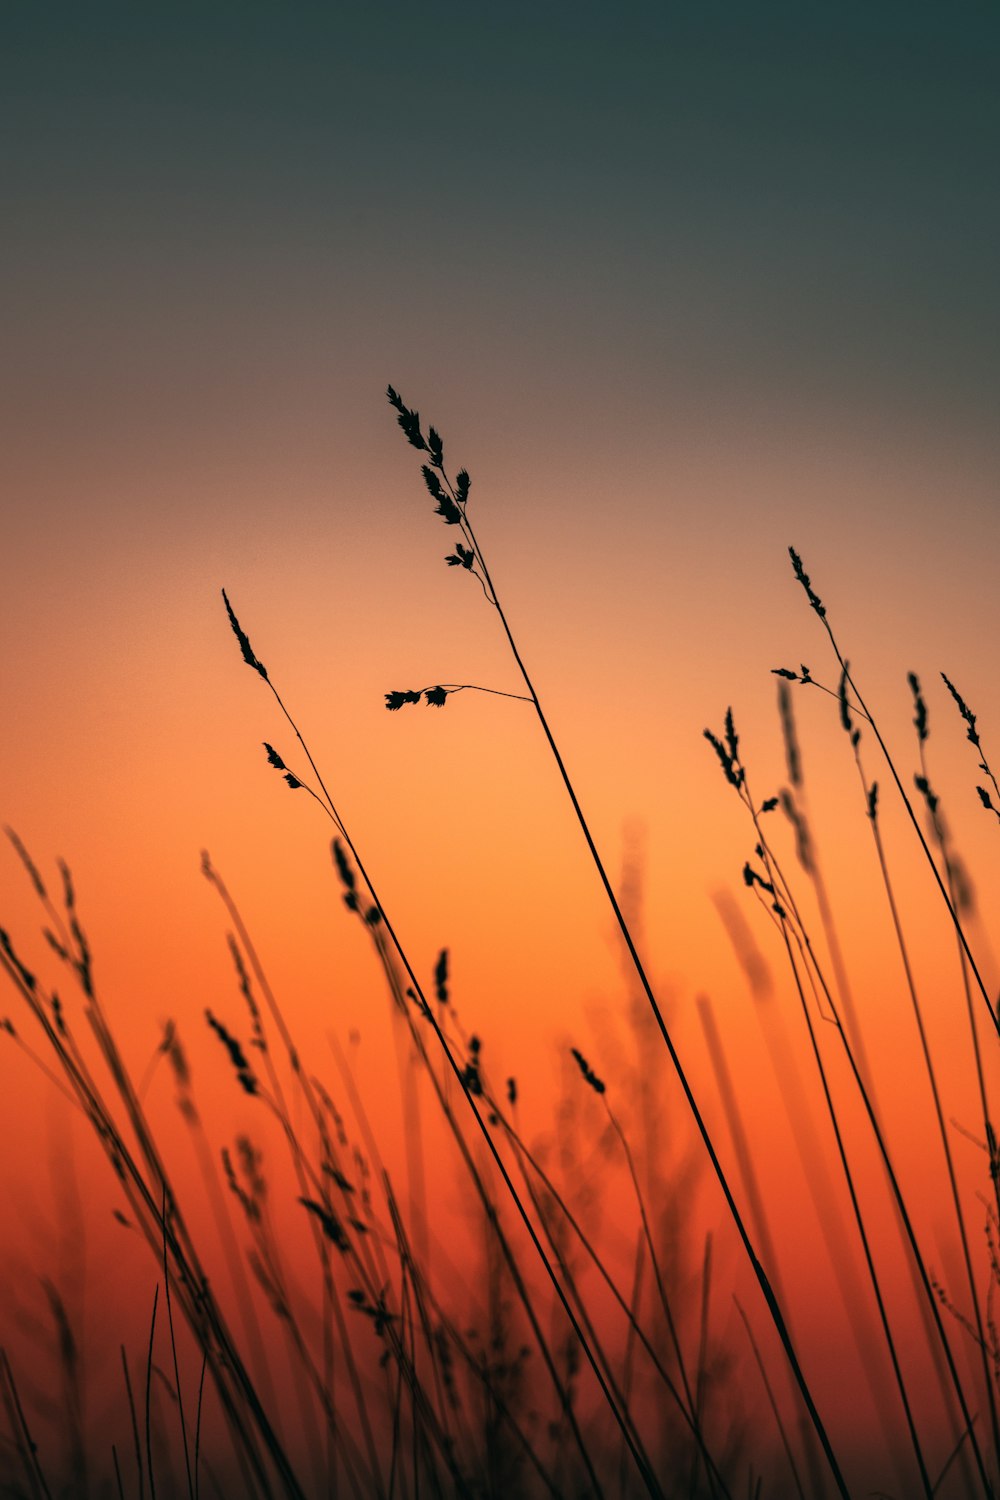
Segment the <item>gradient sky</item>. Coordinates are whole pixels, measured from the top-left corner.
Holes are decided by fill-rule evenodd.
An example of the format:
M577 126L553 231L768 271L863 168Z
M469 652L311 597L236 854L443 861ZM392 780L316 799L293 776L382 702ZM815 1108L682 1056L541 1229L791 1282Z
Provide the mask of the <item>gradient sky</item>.
M1000 752L997 450L1000 28L995 5L269 5L243 4L14 6L5 14L0 116L4 211L1 682L8 726L0 751L0 810L43 863L61 852L73 865L109 995L117 993L137 1059L147 1057L167 1014L192 1018L229 984L220 916L198 882L198 852L209 846L307 1025L359 1024L371 968L337 910L323 828L268 772L259 741L294 749L228 631L218 592L225 585L257 651L297 713L422 965L451 943L463 1011L504 1059L545 1080L553 1041L621 987L607 918L538 738L520 706L467 694L444 709L385 715L385 690L464 680L517 691L515 673L475 585L442 567L447 542L383 396L388 381L442 431L450 460L470 468L478 533L613 869L630 819L646 830L646 930L654 967L678 999L742 984L709 895L738 881L752 839L700 733L733 705L761 786L783 776L771 667L803 661L833 680L821 633L789 571L787 545L799 547L852 660L909 755L909 668L926 678L940 766L956 776L953 820L977 879L996 881L997 849L974 802L972 753L935 674L953 675ZM857 797L832 706L801 698L802 724L850 939L869 954L869 871L853 869L864 819L842 845L842 798ZM36 919L11 858L3 861L4 924L28 939Z

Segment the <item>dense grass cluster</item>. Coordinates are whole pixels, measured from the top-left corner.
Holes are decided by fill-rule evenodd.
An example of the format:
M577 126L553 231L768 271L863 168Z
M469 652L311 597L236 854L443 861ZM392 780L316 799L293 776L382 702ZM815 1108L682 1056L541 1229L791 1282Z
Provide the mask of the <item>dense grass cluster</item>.
M0 929L0 961L22 1007L1 1023L7 1035L88 1120L118 1181L124 1217L145 1237L157 1280L145 1348L121 1348L120 1420L113 1434L87 1432L74 1329L57 1285L47 1285L60 1356L64 1441L39 1440L37 1416L7 1353L0 1354L0 1494L122 1496L409 1497L771 1497L869 1494L872 1480L839 1454L807 1374L811 1358L792 1333L767 1203L712 1008L698 1005L728 1137L721 1151L639 952L629 898L611 882L470 518L471 476L446 467L443 440L390 386L387 395L452 545L444 562L475 580L511 651L523 692L457 682L387 690L386 709L442 707L459 691L493 692L531 705L621 936L637 1000L630 1017L641 1067L569 1051L557 1160L527 1139L519 1121L517 1080L491 1078L482 1040L462 1027L445 949L426 980L418 973L313 754L224 591L223 603L243 659L269 690L295 742L295 757L264 742L266 760L292 790L308 794L327 821L342 902L383 976L406 1060L400 1076L408 1132L404 1187L384 1167L377 1132L342 1057L336 1084L303 1056L229 889L207 855L202 868L226 912L241 1022L206 1008L221 1079L259 1109L259 1135L210 1142L178 1028L167 1025L156 1053L173 1071L182 1129L190 1135L215 1219L212 1245L199 1244L171 1169L171 1143L156 1137L94 982L90 950L67 866L54 898L26 848L9 835L45 913L44 938L83 1001L69 1008ZM806 1085L847 1194L851 1221L830 1231L862 1268L868 1286L846 1321L870 1320L892 1375L881 1416L900 1498L1000 1494L1000 1347L994 1306L1000 1283L1000 1159L991 1109L999 1022L968 927L970 894L926 760L929 714L921 681L909 674L920 768L909 789L797 552L791 566L831 650L832 684L802 667L775 667L788 782L757 799L731 710L706 736L746 817L754 851L742 878L785 959L814 1070ZM919 1230L897 1167L806 808L793 698L802 692L829 694L859 778L859 815L867 819L919 1041L947 1189L946 1216L961 1275L946 1281ZM983 1157L978 1196L969 1201L882 836L884 796L898 797L953 931ZM918 1303L941 1416L932 1425L886 1280L887 1250L863 1203L853 1131L868 1137ZM715 1182L756 1287L754 1306L737 1305L741 1346L723 1343L713 1313L713 1235L696 1238L689 1206L698 1177ZM428 1201L428 1151L461 1178L478 1301L471 1318ZM1000 792L972 711L950 679L943 680L977 758L976 791L983 814L1000 822ZM597 1169L619 1205L629 1256L608 1247L587 1188ZM687 1111L681 1152L666 1139L663 1115L668 1079ZM306 1287L285 1242L292 1222L313 1257ZM805 891L820 914L822 934L809 932ZM286 1162L274 1181L265 1164L281 1152ZM91 1029L86 1045L69 1011ZM762 983L749 954L748 981Z

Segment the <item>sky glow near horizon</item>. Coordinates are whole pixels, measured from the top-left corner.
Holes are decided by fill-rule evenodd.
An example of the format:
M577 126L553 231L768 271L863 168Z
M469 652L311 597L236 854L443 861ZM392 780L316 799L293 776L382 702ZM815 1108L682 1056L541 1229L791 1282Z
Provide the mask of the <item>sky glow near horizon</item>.
M702 736L732 704L758 797L786 778L771 668L802 664L835 688L836 665L788 565L795 545L910 777L916 764L906 671L919 672L931 708L931 773L986 910L997 887L998 842L975 800L976 762L938 673L954 678L1000 758L997 448L998 20L988 7L842 5L825 17L796 6L511 6L209 5L138 12L128 6L22 8L5 20L4 542L0 677L9 724L0 753L1 811L48 873L59 854L72 866L107 1005L140 1075L172 1016L206 1079L222 1073L203 1007L238 1015L220 911L206 899L197 861L206 846L238 899L290 1014L317 1049L356 1030L359 1077L378 1081L390 1035L377 973L339 903L324 822L267 767L261 740L303 770L264 686L243 668L220 601L222 586L318 759L423 973L450 946L456 1006L502 1075L523 1076L525 1117L545 1132L569 1039L589 1055L623 1012L626 988L607 910L525 705L474 694L388 716L384 692L459 681L519 692L517 674L480 590L441 561L450 545L383 394L388 381L443 434L448 462L472 473L470 514L610 869L641 847L644 944L720 1127L694 997L709 994L762 1152L787 1151L756 1017L711 897L730 890L777 976L780 948L745 898L739 873L755 839ZM886 1108L906 1137L913 1050L854 769L831 701L796 689L812 816L873 1056L887 1064ZM959 985L944 924L871 744L866 773L884 784L886 830L944 1046ZM57 1108L14 1050L0 1050L1 1120L59 1134ZM12 1161L8 1191L21 1214L4 1265L30 1261L46 1220L33 1170ZM5 855L1 923L42 966L32 894ZM813 1227L789 1257L805 1324L829 1332L807 1286ZM80 1175L113 1202L107 1172L80 1137ZM944 1049L954 1108L968 1089L967 1057ZM243 1106L213 1100L223 1130ZM701 1212L718 1226L722 1213L706 1186ZM980 935L994 993L997 957Z

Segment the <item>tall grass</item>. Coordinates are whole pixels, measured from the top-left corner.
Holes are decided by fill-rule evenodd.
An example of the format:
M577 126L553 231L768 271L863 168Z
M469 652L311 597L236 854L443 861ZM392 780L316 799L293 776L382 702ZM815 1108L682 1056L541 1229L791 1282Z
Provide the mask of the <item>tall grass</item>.
M517 1080L491 1077L488 1044L462 1024L447 949L423 978L340 801L224 591L223 605L242 657L268 690L296 754L264 741L265 760L293 792L305 791L331 834L331 877L384 986L398 1040L407 1142L401 1169L388 1165L377 1107L364 1099L335 1036L331 1068L303 1052L227 883L206 854L201 866L227 922L235 994L203 1011L217 1049L214 1076L196 1084L178 1021L167 1024L144 1077L135 1083L99 991L73 880L62 862L57 898L15 832L10 843L42 907L47 956L29 967L22 944L0 928L0 961L21 1008L2 1022L7 1041L84 1118L115 1176L122 1218L145 1239L151 1304L147 1332L112 1329L121 1371L110 1430L87 1430L73 1320L55 1282L45 1284L62 1392L57 1405L65 1440L37 1398L38 1373L0 1351L2 1495L51 1495L446 1496L855 1496L871 1493L877 1472L822 1409L827 1353L810 1342L788 1297L787 1217L779 1222L711 1001L698 997L710 1068L699 1084L640 956L635 891L616 884L600 851L470 515L471 478L445 468L443 439L389 386L388 398L440 518L456 539L445 563L474 579L507 644L524 692L456 682L386 692L389 711L478 690L530 706L617 927L640 1006L629 1018L638 1064L570 1044L557 1120L559 1161L523 1125ZM826 1233L847 1323L862 1355L899 1496L995 1496L1000 1448L998 1148L992 1115L998 1021L970 929L970 892L927 764L928 705L911 672L919 764L912 795L797 553L791 566L832 652L835 687L803 669L775 668L789 785L757 799L731 711L707 737L744 812L753 847L743 885L786 968L798 1016L767 1025L777 1084ZM792 691L824 692L859 776L858 820L867 823L921 1052L920 1102L934 1130L948 1243L959 1255L956 1279L922 1225L881 1098L883 1088L812 828ZM970 1200L882 829L880 793L864 759L872 742L951 927L983 1145L977 1207ZM152 1126L144 1100L152 1068L167 1066L209 1213L196 1230L173 1164L180 1143ZM716 1192L757 1290L720 1311L718 1231L704 1233L697 1199ZM255 1133L212 1142L200 1101L226 1087L253 1110ZM1000 797L974 715L949 678L943 680L979 758L981 812L1000 822ZM758 996L766 984L743 918L723 910ZM445 1166L460 1186L464 1223L448 1226L435 1198ZM686 1112L668 1132L689 1142L678 1154L661 1130L673 1076ZM588 1191L597 1176L616 1221L602 1226ZM804 1043L813 1075L795 1077L786 1059ZM72 983L72 1004L43 972ZM808 895L822 931L811 932Z

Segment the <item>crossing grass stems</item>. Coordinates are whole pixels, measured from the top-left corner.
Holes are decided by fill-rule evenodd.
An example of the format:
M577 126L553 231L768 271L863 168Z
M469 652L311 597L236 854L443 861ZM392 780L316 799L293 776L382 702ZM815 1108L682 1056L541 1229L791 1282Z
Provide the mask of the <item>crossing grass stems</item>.
M485 1041L462 1025L446 948L422 980L317 760L223 591L223 605L244 661L262 680L296 748L293 765L267 740L265 759L292 791L305 791L331 832L332 876L384 983L399 1036L409 1143L402 1188L384 1163L378 1132L337 1038L331 1038L337 1082L304 1059L232 893L207 854L201 867L225 914L241 1022L204 1010L218 1047L218 1072L258 1110L257 1135L214 1147L206 1133L179 1022L166 1025L142 1081L134 1083L97 986L71 873L61 862L56 898L15 831L8 837L41 905L51 962L69 977L78 1000L67 1004L0 928L0 964L21 1005L1 1029L94 1132L122 1195L119 1216L146 1240L151 1296L146 1348L121 1346L120 1423L104 1449L85 1429L76 1337L60 1291L47 1281L73 1478L55 1441L43 1441L8 1349L0 1349L0 1495L88 1494L271 1497L565 1496L750 1497L868 1493L871 1484L842 1463L806 1373L816 1356L794 1337L776 1245L737 1095L707 996L698 1003L735 1164L727 1169L635 940L636 902L611 882L470 516L471 476L446 468L443 439L390 385L387 398L408 443L420 454L422 482L453 542L445 564L474 579L509 648L521 690L450 681L385 692L387 710L444 706L460 692L483 692L530 706L617 926L640 1007L630 1016L640 1067L594 1062L573 1046L561 1114L574 1123L559 1178L521 1121L517 1080L491 1078ZM909 673L920 767L910 791L797 551L789 549L792 570L832 652L833 682L787 666L775 669L790 786L756 799L731 709L707 738L747 817L754 849L743 883L783 957L813 1062L817 1123L796 1135L825 1130L852 1209L848 1223L828 1226L855 1337L881 1339L894 1385L877 1398L904 1494L995 1496L998 1492L1000 1353L995 1308L1000 1280L1000 1163L990 1097L999 1022L968 930L971 896L928 766L929 710L919 678ZM960 1249L961 1284L945 1284L922 1245L877 1103L878 1092L809 817L792 693L826 693L859 776L858 817L867 820L920 1046L943 1169L943 1202ZM883 836L880 784L898 797L952 928L982 1130L982 1193L974 1210L959 1185L954 1139ZM848 1117L872 1138L939 1377L942 1422L922 1432L907 1354L883 1288L887 1250L861 1207ZM725 1348L713 1325L713 1235L695 1243L688 1212L700 1176L715 1184L757 1286L756 1306L737 1305L745 1345ZM458 1296L422 1166L427 1132L446 1144L464 1187L470 1231L480 1247L478 1316ZM158 1066L169 1067L210 1205L216 1240L204 1247L189 1224L170 1164L174 1142L155 1135L144 1096ZM628 1257L604 1244L572 1159L595 1159L625 1186L634 1211ZM974 714L948 676L943 684L978 758L975 791L984 815L1000 823L1000 794ZM651 1124L680 1088L693 1146L673 1157ZM288 1222L309 1238L316 1274L310 1295L289 1274ZM759 1381L750 1404L771 1412L769 1438L752 1442L734 1390ZM266 1161L283 1152L295 1194L272 1213ZM832 1029L854 1100L841 1098L825 1031ZM802 880L817 899L823 943L808 930ZM279 1358L287 1371L299 1425L277 1395ZM849 1289L851 1258L863 1264L871 1301ZM797 877L782 850L778 813L791 831ZM797 1106L790 1086L783 1095L793 1125Z

